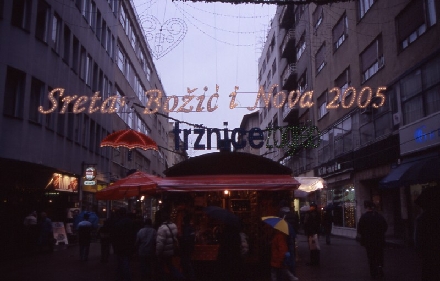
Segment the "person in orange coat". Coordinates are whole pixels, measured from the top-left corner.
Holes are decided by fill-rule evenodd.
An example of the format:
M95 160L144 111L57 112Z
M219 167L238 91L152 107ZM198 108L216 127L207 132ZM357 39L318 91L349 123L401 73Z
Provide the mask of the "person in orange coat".
M274 234L271 243L271 259L270 263L271 269L271 281L277 281L282 280L283 275L286 276L287 280L291 281L296 280L300 280L291 273L287 266L286 259L293 258L295 257L290 257L290 253L288 249L287 240L287 235L280 231L274 229Z

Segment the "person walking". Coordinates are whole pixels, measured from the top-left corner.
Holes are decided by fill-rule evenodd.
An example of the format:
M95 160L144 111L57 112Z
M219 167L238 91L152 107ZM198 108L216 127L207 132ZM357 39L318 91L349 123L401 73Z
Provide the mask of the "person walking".
M107 263L110 255L111 241L110 237L111 233L111 222L108 218L107 220L105 220L103 225L98 231L97 235L99 240L100 240L101 250L101 263Z
M178 230L176 224L171 222L170 215L168 211L163 211L161 215L163 223L159 227L157 231L156 244L156 253L158 265L158 277L164 280L182 280L183 276L179 270L173 265L173 256L175 256L174 241L178 236Z
M437 235L440 233L440 226L439 222L440 214L440 208L438 204L438 200L440 196L440 192L437 187L429 187L422 191L421 195L415 200L415 204L421 207L424 211L416 218L414 235L415 241L415 248L421 259L422 271L421 281L431 281L440 280L440 260L439 256L440 250L440 242Z
M320 264L320 247L318 237L320 229L321 223L320 215L317 210L317 205L313 202L310 206L310 210L305 214L304 221L304 227L305 235L308 237L310 253L310 262L306 265L317 266Z
M37 244L38 232L37 215L37 211L33 211L28 214L24 220L23 224L24 226L24 231L25 251L29 254L34 254L35 252L35 248Z
M180 255L180 260L182 268L183 273L186 279L187 280L191 281L195 280L195 274L191 258L195 245L195 230L191 223L191 215L188 213L183 216L183 222L181 228L181 234L179 238L181 250Z
M383 268L384 264L384 258L385 236L388 226L386 221L382 215L375 210L373 201L365 200L364 205L366 211L359 219L357 231L360 236L361 245L365 246L369 264L371 277L375 278L384 276Z
M241 245L240 226L232 223L226 223L222 229L219 234L219 245L217 259L216 261L217 265L217 274L218 280L243 280L244 276L244 261L241 254Z
M274 233L271 242L271 258L270 262L271 270L271 281L281 281L285 277L290 281L299 280L291 271L289 268L290 260L295 258L293 255L292 257L288 248L287 239L287 235L282 232L278 230L274 229Z
M88 261L88 257L89 253L90 245L91 240L92 224L89 220L89 215L88 213L84 213L82 221L78 223L77 228L78 236L78 240L80 252L80 260L83 261Z
M136 234L132 220L128 217L127 212L125 208L118 209L118 216L112 226L111 231L111 240L113 247L113 249L117 259L117 277L116 275L117 280L131 281L131 275L130 264L131 258L135 252L135 246Z
M139 260L142 280L153 280L154 275L153 272L155 260L156 256L155 255L156 241L157 233L153 226L152 220L150 218L146 218L144 222L144 227L140 229L137 233L136 240L136 246L138 250Z
M280 203L280 207L279 217L284 218L289 225L289 235L286 236L288 249L291 257L288 261L289 261L288 267L292 274L296 276L296 271L295 267L296 267L295 261L296 257L296 235L299 229L299 218L297 214L291 211L288 201L282 200Z
M329 245L331 244L331 236L333 221L333 212L332 205L329 204L325 209L324 207L323 220L323 226L326 240L326 244Z
M54 240L53 233L52 222L48 217L46 212L41 212L40 216L40 220L38 224L39 229L38 246L40 252L43 253L48 253L53 252Z

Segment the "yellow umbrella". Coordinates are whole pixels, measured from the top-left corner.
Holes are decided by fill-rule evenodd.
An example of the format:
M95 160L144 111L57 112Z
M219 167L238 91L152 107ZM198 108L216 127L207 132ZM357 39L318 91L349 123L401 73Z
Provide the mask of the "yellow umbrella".
M287 222L282 218L274 216L265 216L267 217L262 217L262 221L268 224L274 228L286 234L287 235L289 235L289 226Z

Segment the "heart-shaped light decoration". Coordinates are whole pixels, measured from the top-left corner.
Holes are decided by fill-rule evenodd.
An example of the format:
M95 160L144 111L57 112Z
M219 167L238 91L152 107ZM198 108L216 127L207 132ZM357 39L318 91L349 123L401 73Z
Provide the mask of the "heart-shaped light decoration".
M186 23L182 20L177 18L173 18L168 20L162 25L159 20L153 16L150 15L143 18L142 23L147 41L152 49L152 55L157 59L161 58L168 53L180 43L183 39L187 31L187 27Z

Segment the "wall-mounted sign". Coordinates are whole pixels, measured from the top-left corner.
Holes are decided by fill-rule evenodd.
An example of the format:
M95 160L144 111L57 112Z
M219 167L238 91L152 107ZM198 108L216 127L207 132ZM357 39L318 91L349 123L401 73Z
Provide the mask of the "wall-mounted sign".
M72 177L70 176L57 173L52 174L52 178L48 184L47 187L52 186L54 190L60 191L73 192L77 192L78 188L78 180L76 177Z
M93 167L87 167L85 171L85 176L84 185L96 185L96 169Z
M400 142L400 149L401 155L403 155L430 148L431 147L436 146L440 144L440 112L430 117L422 119L414 123L399 130Z

